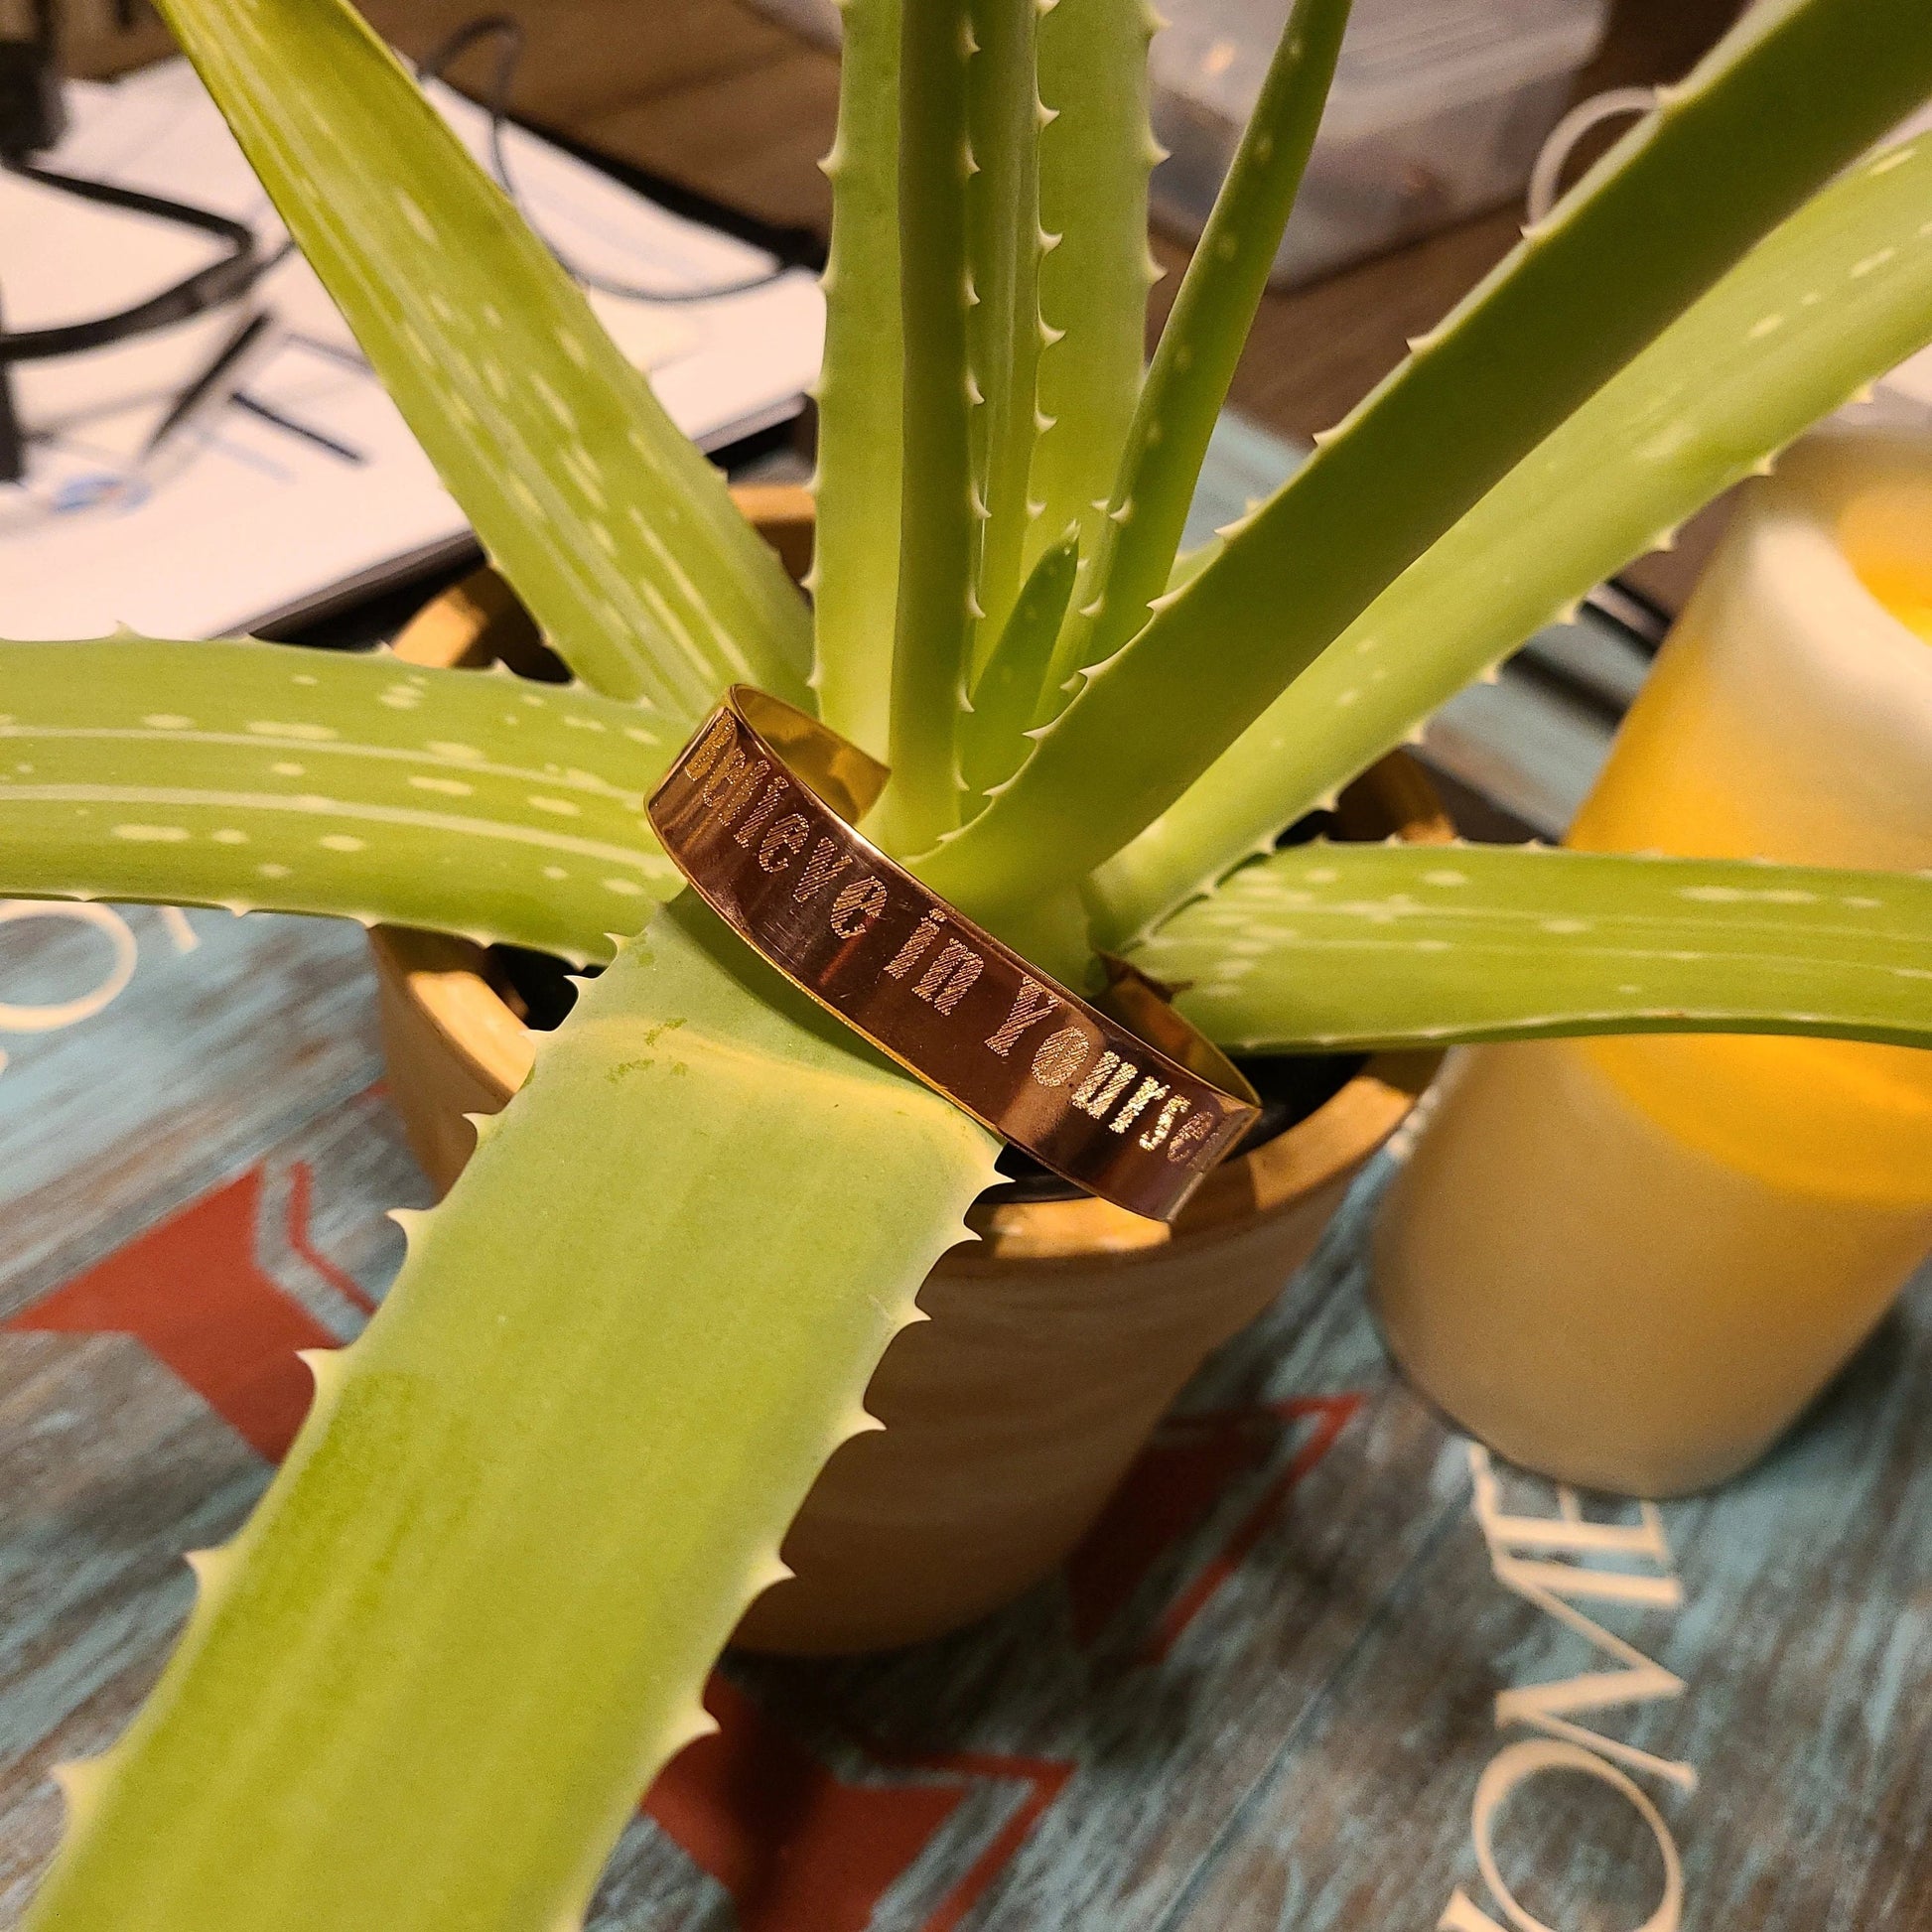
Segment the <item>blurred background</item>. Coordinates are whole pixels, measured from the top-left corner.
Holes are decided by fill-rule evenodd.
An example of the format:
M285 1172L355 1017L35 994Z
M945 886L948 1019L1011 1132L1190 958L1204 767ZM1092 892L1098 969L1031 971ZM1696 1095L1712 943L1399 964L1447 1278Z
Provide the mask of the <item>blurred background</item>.
M1306 202L1321 201L1318 235L1303 207L1287 248L1301 288L1277 290L1264 309L1232 395L1253 420L1299 440L1332 422L1402 355L1406 339L1427 327L1514 243L1529 169L1544 138L1570 104L1612 88L1650 85L1680 76L1741 10L1741 0L1359 0ZM769 222L824 236L831 198L815 164L831 145L837 95L836 9L826 0L547 0L511 8L527 35L508 103L515 114ZM1163 0L1168 25L1153 50L1157 130L1173 157L1156 178L1160 259L1177 269L1286 14L1286 0ZM69 72L101 77L169 53L167 34L140 0L63 0L62 59ZM361 11L407 55L420 59L485 10L477 0L367 0ZM490 78L489 49L451 76L479 91ZM1177 280L1172 272L1156 292L1149 327L1156 330ZM1578 146L1580 164L1619 130L1609 126Z

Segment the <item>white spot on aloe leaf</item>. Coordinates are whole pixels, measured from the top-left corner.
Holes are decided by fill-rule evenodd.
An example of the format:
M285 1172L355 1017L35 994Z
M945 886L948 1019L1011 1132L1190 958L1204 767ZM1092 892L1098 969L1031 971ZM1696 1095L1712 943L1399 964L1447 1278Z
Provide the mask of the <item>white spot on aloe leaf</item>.
M1812 904L1818 902L1818 895L1801 889L1743 889L1713 885L1679 889L1678 897L1689 901L1711 903L1731 903L1750 902L1789 905Z
M320 743L336 740L340 735L334 728L310 722L254 721L247 724L245 728L248 733L262 736Z
M164 826L140 823L123 823L110 828L112 836L125 841L136 842L174 843L188 841L193 836L187 828L176 826Z
M366 850L366 842L360 838L347 834L327 834L318 839L318 844L325 849L342 853L352 853Z
M635 881L622 878L606 878L601 883L607 891L621 897L636 897L644 895L644 888Z
M144 716L141 722L146 726L158 731L176 731L192 729L195 720L178 714L158 713Z
M581 807L572 801L541 795L530 795L526 802L534 809L559 816L574 817L581 816Z
M408 223L423 241L432 242L437 240L437 229L418 202L405 189L397 188L394 192L395 204Z
M411 776L408 781L412 787L458 797L473 796L474 786L461 780L417 774Z
M270 767L272 774L289 777L301 777L307 775L307 768L301 763L283 760L273 763Z
M1437 869L1423 874L1423 882L1428 885L1445 888L1459 887L1468 884L1466 874L1449 869Z
M480 761L485 757L483 751L467 744L449 741L430 741L424 747L427 752L439 758L467 761Z

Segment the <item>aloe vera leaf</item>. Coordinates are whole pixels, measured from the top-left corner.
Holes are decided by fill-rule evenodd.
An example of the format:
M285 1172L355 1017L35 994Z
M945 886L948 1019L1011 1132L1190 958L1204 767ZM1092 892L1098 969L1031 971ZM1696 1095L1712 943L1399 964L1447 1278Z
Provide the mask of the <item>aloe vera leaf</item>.
M964 779L970 793L983 794L1012 774L1029 747L1025 736L1037 702L1078 571L1078 529L1070 524L1060 541L1040 554L1012 610L998 643L973 687L971 709L960 720L960 756Z
M970 420L967 313L970 298L965 204L971 167L965 75L972 44L968 0L913 0L901 15L899 177L904 402L898 596L894 653L891 730L893 777L877 809L881 841L902 851L929 843L957 823L960 785L954 742L955 716L964 704L973 621L972 576L977 544Z
M1029 570L1071 520L1080 524L1083 554L1093 548L1142 381L1148 289L1158 273L1147 245L1148 177L1160 154L1147 123L1147 45L1158 22L1145 0L1053 0L1036 30L1038 91L1048 117L1038 142L1040 219L1047 249L1038 272L1042 343L1037 375L1039 426L1030 485L1035 511L1024 561Z
M1185 984L1178 1007L1222 1045L1240 1048L1363 1048L1626 1032L1799 1033L1932 1047L1932 875L1575 853L1538 847L1320 845L1295 847L1251 864L1161 926L1132 956L1167 984Z
M750 680L793 702L807 702L810 620L777 561L732 505L722 478L681 434L595 319L583 296L357 15L341 0L162 0L162 10L284 218L488 553L567 664L594 688L661 710L673 737L691 728L729 681Z
M813 680L823 721L882 760L889 752L893 648L897 593L902 392L897 180L899 0L841 0L844 28L837 137L822 167L832 187L831 241L823 288L827 303L824 357L816 394L819 405L813 592L816 652Z
M1093 671L1004 792L922 864L929 884L951 897L995 900L1055 883L1067 867L1092 870L1160 814L1413 559L1777 220L1893 124L1932 87L1932 16L1920 0L1765 0L1516 248L1316 450L1278 492L1228 531L1222 553L1160 609L1138 636Z
M201 1595L171 1665L127 1735L103 1758L67 1768L71 1830L28 1923L33 1932L555 1932L578 1923L603 1862L655 1770L703 1727L703 1677L750 1598L782 1575L778 1543L815 1474L840 1441L874 1425L861 1406L868 1379L939 1252L964 1237L963 1210L994 1177L991 1139L965 1116L872 1054L686 897L666 907L584 996L439 1210L408 1220L409 1257L384 1309L350 1349L314 1358L319 1399L284 1467L236 1543L198 1559Z
M1293 207L1334 71L1351 0L1297 0L1274 54L1260 93L1166 324L1142 389L1082 592L1086 602L1062 632L1045 692L1049 707L1032 722L1048 723L1061 688L1078 672L1109 656L1146 624L1152 603L1168 589L1203 459Z
M1173 806L1095 874L1088 893L1101 942L1119 947L1253 852L1414 731L1439 705L1724 487L1769 465L1770 455L1932 336L1932 138L1890 149L1828 190L1783 225L1542 445L1385 591Z
M13 894L217 903L232 908L336 913L534 946L581 962L610 957L609 932L635 929L651 904L682 887L643 816L646 795L679 749L646 711L585 690L475 672L418 668L386 655L360 656L249 642L167 642L126 636L88 642L0 644L0 874Z
M1036 0L970 0L975 50L967 64L968 119L974 169L966 184L968 269L974 298L966 316L969 365L976 400L972 421L979 538L973 597L978 607L970 662L973 679L990 658L1022 587L1024 543L1031 524L1029 477L1036 432L1036 377L1040 348L1038 271L1042 250L1038 196L1037 148L1040 114L1035 69Z

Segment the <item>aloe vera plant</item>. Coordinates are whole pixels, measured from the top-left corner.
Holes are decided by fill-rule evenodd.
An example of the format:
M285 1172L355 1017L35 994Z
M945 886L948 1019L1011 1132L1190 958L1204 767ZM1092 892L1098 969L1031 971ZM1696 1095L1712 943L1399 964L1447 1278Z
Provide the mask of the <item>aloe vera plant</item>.
M703 1723L697 1692L828 1452L862 1427L866 1380L992 1169L990 1138L797 995L687 895L648 831L643 800L724 685L745 678L822 715L895 767L871 831L930 882L1069 981L1105 946L1133 946L1216 1038L1265 1051L1678 1027L1848 1035L1932 1046L1932 880L1736 865L1441 848L1272 848L1276 834L1557 610L1932 334L1932 141L1859 157L1932 87L1932 23L1920 0L1764 0L1276 493L1198 557L1175 557L1182 511L1311 139L1347 0L1299 0L1249 134L1144 385L1147 15L1125 0L848 0L821 441L820 537L808 611L550 258L341 0L163 0L171 24L489 552L578 681L563 687L258 644L133 639L0 643L0 889L334 913L518 943L605 965L443 1205L412 1224L403 1274L363 1339L315 1363L319 1398L288 1462L237 1542L197 1559L202 1594L151 1704L107 1756L65 1768L70 1830L29 1921L40 1932L140 1925L147 1932L550 1932L575 1922L640 1787Z

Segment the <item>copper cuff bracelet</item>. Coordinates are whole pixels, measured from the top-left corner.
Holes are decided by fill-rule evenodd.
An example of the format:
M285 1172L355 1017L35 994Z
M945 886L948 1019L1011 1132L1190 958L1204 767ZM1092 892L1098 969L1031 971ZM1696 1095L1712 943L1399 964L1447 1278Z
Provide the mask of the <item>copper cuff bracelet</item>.
M1254 1094L1240 1074L1134 970L1115 961L1104 1011L1057 984L925 887L853 828L885 787L887 768L818 722L750 686L738 685L698 731L649 801L648 817L665 851L703 899L789 980L928 1085L1067 1180L1139 1215L1172 1220L1201 1179L1259 1116Z

